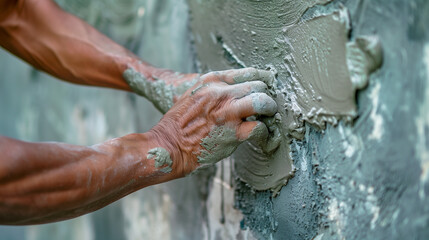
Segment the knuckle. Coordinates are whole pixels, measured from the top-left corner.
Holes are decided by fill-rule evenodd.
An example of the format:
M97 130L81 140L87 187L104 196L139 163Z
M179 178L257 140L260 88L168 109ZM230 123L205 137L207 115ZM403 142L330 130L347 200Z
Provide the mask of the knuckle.
M274 114L277 110L277 105L275 101L269 96L265 93L254 93L252 97L252 103L254 108L256 112L263 114Z
M250 82L251 86L251 89L252 93L255 92L266 92L268 89L268 85L261 81L253 81L255 82Z
M247 71L249 75L253 78L257 78L259 75L258 69L254 68L249 68L248 71Z
M220 75L221 74L217 71L211 71L213 72L206 73L206 74L202 76L202 81L205 82L210 82L216 80Z
M243 69L245 70L243 71L253 72L257 72L257 69L253 67L248 67Z
M255 93L255 94L258 98L259 101L269 101L271 99L272 101L271 97L269 97L266 93L262 93L258 92L259 93Z

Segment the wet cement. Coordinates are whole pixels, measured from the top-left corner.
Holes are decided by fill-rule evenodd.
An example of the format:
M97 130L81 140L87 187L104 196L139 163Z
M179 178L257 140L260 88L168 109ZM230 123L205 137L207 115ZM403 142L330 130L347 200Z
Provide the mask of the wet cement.
M289 144L292 138L303 139L305 122L321 129L325 128L326 123L336 125L341 119L349 123L357 116L355 98L355 91L366 86L369 74L381 65L381 48L377 37L361 37L349 43L350 20L346 9L342 8L330 14L324 14L298 23L299 13L318 2L303 1L277 2L285 10L295 9L294 14L275 12L276 3L266 5L255 2L245 2L253 12L242 12L228 3L213 4L221 11L230 11L224 14L232 17L225 19L225 23L232 28L218 30L208 22L204 24L193 22L193 30L198 40L203 34L211 36L215 44L213 48L221 46L227 53L230 59L243 67L265 64L264 68L270 69L276 73L277 79L269 85L271 95L279 106L279 121L269 125L271 137L281 140L267 152L263 145L248 142L239 147L234 155L238 177L257 190L271 189L275 195L293 174L294 169ZM207 55L208 48L205 42L199 45L197 40L197 52L201 61L215 67L220 62L211 60L217 55ZM235 39L230 39L231 45L223 36L234 33ZM255 16L265 19L265 25L260 25ZM264 15L271 15L277 13L276 18L266 19ZM243 41L233 41L238 38L249 39L251 43ZM234 19L244 25L241 29ZM244 53L255 46L250 54ZM236 5L245 4L237 0ZM240 52L239 56L233 52Z
M167 84L165 80L157 78L153 76L152 77L153 80L150 80L142 74L138 72L133 68L129 68L123 72L123 77L133 91L134 92L144 97L148 100L152 102L157 109L162 113L166 113L174 104L174 96L180 96L196 83L198 81L198 77L192 80L181 84L177 86L174 86L170 84ZM181 76L177 73L178 77Z
M153 159L155 162L155 167L161 169L159 170L165 173L168 173L172 171L172 167L173 161L171 160L170 153L165 149L161 147L157 147L157 148L150 149L148 152L147 157L148 160Z
M142 74L138 72L131 68L124 71L123 76L133 91L138 94L146 98L154 104L156 108L160 110L162 113L166 113L173 105L174 90L173 86L167 84L162 80L154 80L156 81L149 80Z
M194 176L146 188L116 203L94 213L74 220L25 228L14 227L22 233L17 239L23 239L26 232L33 239L72 239L77 237L103 240L132 238L185 239L215 239L219 228L233 227L229 221L237 221L226 213L224 223L218 218L209 219L217 206L207 201L210 197L223 195L212 185L229 186L236 191L235 204L245 215L239 225L244 229L250 229L261 239L388 239L429 239L429 200L428 153L429 126L428 119L429 63L428 44L429 2L424 0L339 0L334 0L331 4L311 7L298 22L331 13L343 5L350 11L351 29L349 36L353 40L360 36L377 36L383 45L383 66L370 76L368 87L357 93L358 117L350 127L340 122L335 128L328 124L325 130L319 130L307 124L303 141L293 140L290 146L296 174L281 191L278 197L272 199L270 191L255 191L241 181L219 184L208 174ZM145 132L162 117L145 99L123 92L75 86L58 81L29 67L4 51L0 51L0 65L4 78L0 83L0 108L4 114L0 117L0 130L3 135L30 141L61 141L78 144L93 144L132 132ZM152 64L184 72L194 72L186 35L187 9L183 1L146 0L126 1L93 0L89 1L64 1L67 10L83 18ZM265 68L268 61L275 67L282 59L273 57L277 52L270 49L266 53L255 41L261 37L261 25L277 21L277 16L290 11L284 8L286 1L249 1L199 0L191 1L193 21L203 24L211 22L218 27L209 29L212 35L197 31L193 41L208 48L202 50L211 53L211 62L201 61L209 56L198 55L203 71L253 65ZM218 4L250 13L261 20L249 26L247 19L233 24L224 24L232 10L225 11ZM271 37L281 31L274 25L262 33ZM240 29L244 24L249 35L235 34L227 28ZM206 11L215 11L218 15L213 19ZM138 18L139 9L144 6L143 18ZM248 57L257 46L258 54ZM9 236L2 227L1 237Z
M289 11L287 1L273 1L267 2L238 0L224 1L205 1L189 0L192 19L191 23L199 65L202 71L219 70L227 68L254 67L277 71L277 89L293 89L288 92L296 95L291 108L309 115L296 116L292 114L280 116L282 124L288 122L305 124L278 129L297 129L281 142L290 141L290 158L294 160L295 175L281 191L278 197L272 199L270 191L256 191L243 182L236 184L236 204L244 212L243 228L249 227L262 239L313 239L400 239L406 236L417 239L423 239L429 237L428 200L429 185L426 177L427 161L419 160L425 156L422 144L418 144L418 156L414 154L416 146L414 139L421 139L426 125L419 113L422 106L428 107L422 101L427 84L423 61L422 50L428 38L425 22L429 5L424 1L334 1L326 5L316 5L307 10L301 19L290 22L282 14ZM312 48L288 38L286 34L292 34L296 37L312 24L321 27L320 37L302 41L317 46L329 46L329 40L341 40L344 44L334 46L335 50L342 49L341 61L329 60L338 64L334 70L344 78L330 79L332 72L316 69L302 73L308 61L314 66L333 66L327 61L333 48ZM329 85L332 89L308 82L303 84L299 78L290 72L320 79L338 80L341 86ZM311 96L314 89L316 98L306 102L299 99L302 95L294 90L295 85L302 89L306 96ZM242 152L239 148L234 156L250 160L251 148L247 146ZM314 106L327 108L321 114L305 106ZM339 33L329 35L323 31L333 29ZM328 108L323 105L325 101L339 108ZM340 117L331 118L330 113L339 114L344 111ZM236 170L245 166L236 161ZM339 94L338 99L329 97L332 93ZM322 102L318 103L317 97L321 92ZM290 71L286 70L288 66L295 67ZM353 104L356 100L359 104L358 108ZM354 90L364 88L356 94ZM336 92L340 88L348 91ZM345 11L344 6L348 9L350 16ZM286 117L296 117L290 121ZM289 156L281 156L284 161ZM315 53L314 49L323 51Z
M221 127L216 127L210 132L208 136L202 139L201 142L202 149L197 158L199 163L204 165L207 164L213 164L224 158L230 156L235 150L237 146L238 142L235 130L224 126L219 126Z

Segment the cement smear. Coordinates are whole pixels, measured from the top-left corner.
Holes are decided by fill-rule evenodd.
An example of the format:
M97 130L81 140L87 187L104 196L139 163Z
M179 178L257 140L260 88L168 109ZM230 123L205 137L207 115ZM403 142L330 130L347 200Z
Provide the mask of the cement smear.
M199 80L196 78L191 81L185 82L177 86L172 85L167 83L163 80L152 76L153 80L149 80L142 74L138 72L131 68L124 71L123 76L126 81L134 92L146 98L153 103L156 108L163 113L166 113L174 104L174 96L181 96L184 92L195 84Z
M164 81L160 80L154 81L149 81L145 76L131 68L128 68L123 74L124 79L125 79L133 91L140 95L142 95L153 103L157 109L164 113L165 113L173 106L173 102L174 92L173 86L167 85Z
M278 39L291 50L284 58L289 76L284 85L280 87L279 94L283 95L286 116L292 114L295 118L285 122L288 131L295 132L302 126L304 121L323 129L327 123L336 125L340 119L349 122L357 116L355 98L355 91L366 86L369 74L381 65L381 49L378 39L369 37L356 39L356 41L348 43L349 22L348 11L344 8L329 15L314 18L286 29L284 39Z
M213 164L224 158L228 157L235 151L239 143L236 135L236 131L232 129L225 126L218 126L211 131L208 136L202 139L201 145L203 149L200 152L198 156L198 162L204 165L209 164Z
M172 163L173 163L170 157L170 153L165 149L161 147L157 147L159 148L154 148L148 151L147 158L148 159L154 159L155 161L155 167L157 168L161 168L160 171L167 173L171 172L172 170Z
M350 75L351 81L353 85L356 89L360 89L366 86L368 79L369 74L381 66L382 62L382 52L381 45L379 39L373 36L360 36L353 41L348 43L347 44L346 48L347 64Z
M369 74L381 65L381 48L377 39L372 37L360 38L348 43L348 16L346 10L342 9L329 15L317 17L312 19L283 29L283 37L277 38L278 48L281 44L290 51L285 52L284 58L287 82L274 82L270 88L274 89L276 93L272 95L276 100L277 104L284 107L279 110L280 120L270 132L279 132L283 139L277 151L271 154L266 152L263 147L249 143L243 145L235 155L238 176L257 190L272 189L274 197L292 175L293 171L292 160L289 153L289 146L290 138L303 139L304 129L304 121L323 129L327 123L335 125L342 119L350 123L356 116L355 90L366 86Z
M242 1L236 0L205 3L205 11L198 9L199 2L190 0L191 9L199 10L192 13L196 19L203 18L208 20L199 22L191 22L196 41L197 54L203 71L224 69L230 67L254 67L274 70L277 74L277 78L273 83L267 84L270 89L270 93L279 107L278 121L269 123L270 136L276 139L275 144L264 144L248 142L241 145L234 154L237 176L257 190L271 189L275 194L284 185L294 172L293 162L290 156L290 142L292 138L303 140L305 132L305 122L321 129L326 128L326 123L336 125L340 119L350 123L357 115L355 99L355 90L366 86L369 74L381 65L381 48L377 39L372 37L358 38L353 42L348 42L350 20L346 9L342 8L330 14L318 16L302 22L297 21L309 7L330 1L275 1L268 3L256 1ZM224 18L219 18L213 14L217 12L224 12ZM224 29L217 26L229 26ZM237 7L246 4L245 8Z

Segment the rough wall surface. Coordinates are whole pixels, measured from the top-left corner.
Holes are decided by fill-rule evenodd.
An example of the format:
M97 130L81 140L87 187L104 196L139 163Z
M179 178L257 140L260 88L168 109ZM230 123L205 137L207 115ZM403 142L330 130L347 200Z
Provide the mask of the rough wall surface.
M294 140L291 145L292 158L297 169L295 175L283 189L277 198L272 198L269 192L253 192L246 184L238 182L234 185L236 190L235 204L244 214L242 228L250 228L258 238L265 239L422 239L429 239L429 193L428 166L429 162L428 147L428 100L429 78L428 59L429 39L427 25L429 13L429 3L425 1L334 1L325 5L315 5L318 1L253 1L247 0L213 1L189 0L191 12L191 24L196 45L197 58L202 71L248 66L263 68L274 66L279 73L279 81L287 81L287 45L275 41L283 28L295 23L309 20L317 16L327 14L344 7L348 9L350 16L351 32L349 37L353 39L360 35L377 35L383 47L383 66L370 77L369 86L358 93L357 98L359 116L351 125L341 122L336 126L328 125L324 131L307 124L304 141Z
M25 227L0 227L0 239L252 239L429 239L429 37L427 25L429 21L429 2L424 0L381 0L337 1L324 5L315 5L328 1L316 0L276 0L268 1L246 0L189 0L192 34L187 28L188 11L185 1L169 0L77 0L59 2L67 10L81 17L152 64L185 72L194 71L194 61L188 37L193 36L199 69L204 72L246 66L265 67L283 63L285 49L281 43L264 53L264 45L258 46L260 52L252 56L255 45L254 39L268 36L276 38L276 30L322 14L329 14L344 5L350 13L351 26L350 39L363 35L376 35L381 39L384 59L382 67L371 76L368 87L358 92L357 99L359 117L351 124L328 125L324 131L306 124L304 140L294 140L291 144L291 157L296 168L295 176L281 191L279 197L273 198L269 191L255 192L244 183L235 178L233 158L218 163L216 172L191 177L141 190L97 212L72 220L48 225ZM62 141L74 144L89 145L129 133L147 131L162 116L145 100L134 95L116 91L76 86L58 81L33 69L2 50L0 56L0 134L30 141ZM244 24L249 35L241 34ZM243 23L239 15L248 16ZM278 80L286 80L280 72ZM207 28L197 28L197 23Z

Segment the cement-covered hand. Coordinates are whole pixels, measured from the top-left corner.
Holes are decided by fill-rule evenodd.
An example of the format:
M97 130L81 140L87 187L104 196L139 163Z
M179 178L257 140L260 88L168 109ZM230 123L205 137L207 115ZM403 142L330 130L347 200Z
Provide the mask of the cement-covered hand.
M168 112L156 127L146 133L136 133L113 139L91 146L84 146L53 142L31 143L0 136L0 224L37 224L63 220L79 216L103 207L139 189L183 176L203 164L213 163L232 153L241 141L251 138L264 138L268 131L263 123L245 121L246 117L256 114L273 115L276 111L276 103L265 93L267 86L262 82L271 81L273 77L270 72L253 69L234 70L203 75L193 74L179 74L163 69L154 68L80 19L62 10L53 0L25 0L19 1L0 1L0 45L36 68L66 81L79 84L134 91L148 98L163 112Z
M266 82L271 81L274 77L271 72L252 68L209 73L200 77L195 85L183 94L155 127L151 131L156 138L164 146L170 146L169 152L176 156L181 156L180 159L173 159L175 172L181 176L188 174L200 166L214 163L230 155L243 141L253 138L266 138L268 133L267 127L260 121L245 121L249 117L255 115L273 116L277 111L277 106L274 100L267 94L268 88Z
M129 67L129 68L124 71L123 77L133 91L138 94L146 98L153 103L156 108L163 113L166 113L174 104L180 96L190 88L196 84L199 79L199 74L182 74L163 69L158 69L137 64L139 65Z

